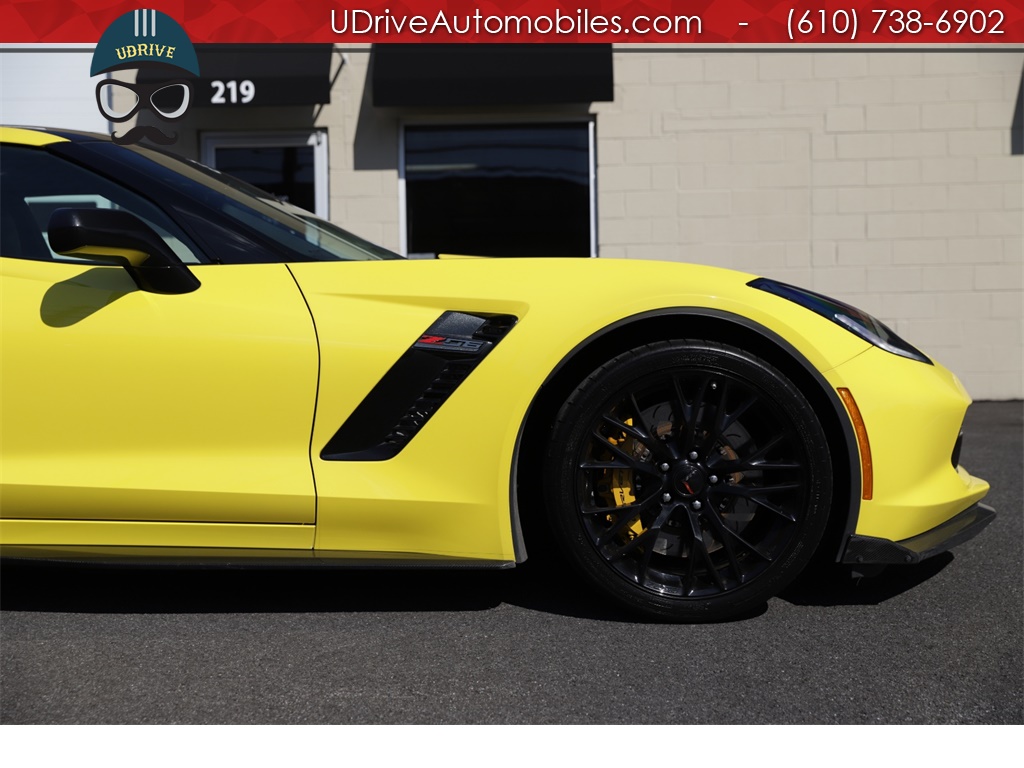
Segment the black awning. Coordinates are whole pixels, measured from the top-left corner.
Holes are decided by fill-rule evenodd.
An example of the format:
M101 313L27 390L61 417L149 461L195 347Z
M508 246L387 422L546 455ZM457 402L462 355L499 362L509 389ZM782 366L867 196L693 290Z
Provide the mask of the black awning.
M196 81L195 105L199 107L226 108L265 106L293 106L326 104L330 102L332 44L200 44L196 48L201 76ZM139 75L140 82L151 82L161 77L158 71L141 68Z
M614 99L612 52L611 44L488 44L456 45L434 44L378 44L373 46L373 105L379 107L502 106L609 101Z

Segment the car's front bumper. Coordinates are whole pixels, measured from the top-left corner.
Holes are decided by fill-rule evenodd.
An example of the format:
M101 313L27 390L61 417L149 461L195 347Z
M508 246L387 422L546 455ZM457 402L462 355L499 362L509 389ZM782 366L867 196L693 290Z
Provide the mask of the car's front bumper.
M898 541L854 534L848 541L842 561L849 564L873 564L880 565L903 564L914 564L946 551L974 537L995 518L995 511L986 504L977 503L932 529L916 536Z
M976 534L991 520L992 510L979 504L990 489L988 484L959 465L962 427L970 397L955 376L940 364L928 365L873 348L824 374L834 388L845 387L854 396L868 436L870 460L866 463L861 449L861 495L856 519L847 529L848 534L840 560L846 563L913 563L949 548Z

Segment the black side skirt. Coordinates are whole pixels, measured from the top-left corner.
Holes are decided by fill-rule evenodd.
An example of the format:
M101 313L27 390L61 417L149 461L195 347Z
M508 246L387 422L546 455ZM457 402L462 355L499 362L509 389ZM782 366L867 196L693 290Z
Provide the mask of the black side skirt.
M351 569L503 569L516 567L514 562L448 557L415 553L404 553L294 550L99 546L93 547L61 546L6 545L0 548L0 558L4 563L25 562L128 567L175 568L201 569L207 568L257 569L276 568L289 569L310 568Z

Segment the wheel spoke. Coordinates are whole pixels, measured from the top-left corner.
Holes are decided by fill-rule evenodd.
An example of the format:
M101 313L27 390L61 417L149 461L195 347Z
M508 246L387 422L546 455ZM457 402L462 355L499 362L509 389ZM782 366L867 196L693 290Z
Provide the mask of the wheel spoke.
M617 506L610 506L602 507L587 505L580 505L580 513L586 516L615 514L617 515L624 514L629 514L634 518L639 514L654 506L657 498L652 496L639 502Z
M699 515L696 513L689 513L688 517L695 547L698 549L709 573L720 591L725 591L726 587L717 569L714 564L703 538L703 532L699 523Z
M730 474L738 472L765 470L781 470L802 469L802 464L795 462L778 461L774 462L759 462L746 460L716 461L713 460L708 462L708 468L722 474Z
M660 473L649 463L638 460L608 440L608 438L595 429L591 435L601 447L610 451L621 463L584 461L579 467L583 469L605 469L626 468L657 477Z
M642 426L647 433L654 437L655 433L653 424L648 421L638 403L635 393L631 393L628 395L630 404L637 419L640 420Z
M640 472L651 472L652 470L643 466L643 463L638 461L624 451L614 443L608 440L608 438L595 429L591 435L598 443L602 447L618 457L618 460L625 462L630 469L634 469Z
M653 542L652 545L645 548L637 567L636 575L638 584L643 585L647 579L647 575L650 569L650 565L654 549Z
M601 470L624 469L634 469L633 465L620 461L585 461L579 464L579 469L590 470Z
M726 402L726 394L729 387L728 382L723 382L722 389L722 395L716 416L714 427L708 434L704 441L700 450L702 455L708 455L716 443L726 444L725 432L746 412L758 401L757 395L752 395L732 412L727 412L725 408ZM709 468L712 463L709 461Z
M632 523L637 519L635 515L622 515L608 528L603 531L597 538L597 542L598 546L603 547L612 541Z
M671 382L675 403L672 404L678 408L678 417L680 421L680 431L682 426L690 421L690 409L688 404L682 391L681 385L678 377L673 377Z
M750 551L766 562L770 563L775 559L766 554L745 539L737 532L723 524L721 529L725 535L733 538Z
M652 539L656 539L664 525L678 506L678 504L666 504L652 523L640 534L612 553L611 559L619 559L635 549L641 544L645 544L648 539ZM653 548L653 540L651 544Z
M649 540L657 537L657 533L651 529L647 529L640 534L609 554L607 559L614 561L621 559L632 552L640 546L644 544Z
M639 405L634 393L630 393L629 398L629 402L632 407L636 419L640 421L644 432L649 436L649 440L643 440L646 447L660 459L669 459L673 458L669 449L662 440L658 438L654 425L646 419L642 410Z
M718 515L712 512L704 517L719 533L719 540L722 544L730 564L736 576L738 583L742 585L745 581L745 573L740 566L731 539L724 533L726 527Z
M701 455L705 455L710 448L723 432L726 427L726 421L729 415L726 409L729 390L729 385L728 381L723 381L719 388L720 390L718 400L715 406L715 410L714 417L711 428L709 428L700 448Z
M686 574L683 580L683 592L688 596L693 594L695 590L695 566L697 555L697 541L694 536L691 541L688 553Z
M629 425L622 421L608 414L604 414L601 418L609 425L629 436L638 440L646 446L651 437L646 432Z
M765 492L775 492L785 490L797 490L803 486L797 484L788 484L770 487L752 487L746 488L738 486L723 486L715 491L723 495L743 498L777 515L790 522L797 522L796 516L784 510L781 506L766 499L761 494Z
M797 522L797 517L765 499L757 496L750 496L749 500L761 507L768 510L782 518L790 522Z
M727 462L722 462L709 460L708 465L709 467L721 472L726 472L741 471L742 468L751 469L768 468L765 463L762 463L767 453L785 439L785 435L780 434L774 436L770 441L750 455L742 459L734 460Z
M704 402L706 392L710 382L710 377L705 376L702 379L697 393L693 401L688 408L688 412L685 438L682 442L683 451L687 453L694 449L697 437L698 428L703 420L701 406ZM703 417L706 418L706 412Z
M760 486L730 485L726 484L717 486L710 490L715 493L751 498L757 494L772 493L802 489L802 483L791 482L772 485Z
M597 544L603 547L614 539L632 523L638 519L642 513L653 507L654 496L640 503L604 509L605 514L614 514L618 517L610 527L603 530L597 538Z

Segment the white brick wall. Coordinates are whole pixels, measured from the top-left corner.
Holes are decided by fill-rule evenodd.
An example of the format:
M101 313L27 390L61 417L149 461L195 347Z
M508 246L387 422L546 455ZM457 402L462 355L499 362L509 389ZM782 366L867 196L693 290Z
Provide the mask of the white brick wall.
M331 219L360 235L394 250L400 249L400 207L398 197L398 125L395 116L370 107L370 92L364 93L369 59L369 46L364 53L349 53L337 79L330 104L324 105L318 116L317 125L328 129L330 173L329 187ZM341 64L339 55L335 53L332 69Z
M599 256L683 260L738 268L806 285L870 310L957 373L976 399L1024 397L1022 378L1022 242L1024 157L1010 155L1010 128L1024 54L1012 52L689 53L632 51L615 53L615 102L591 104L597 131ZM400 112L373 109L364 97L368 55L353 53L318 121L330 134L332 218L359 233L397 249L400 240L397 159ZM464 111L457 119L507 120L509 113ZM356 160L369 154L376 162Z
M648 126L643 153L603 153L598 171L601 255L608 255L606 231L623 232L615 217L662 221L665 208L651 206L622 211L606 204L607 180L667 157L703 170L703 184L659 192L674 200L680 231L680 259L748 270L801 283L874 311L888 324L956 371L976 398L1021 398L1022 390L1022 294L1024 157L1010 155L1010 125L1024 58L1021 53L718 53L617 53L616 70L626 61L636 86L667 85L678 70L674 99L622 99L593 106L602 143L619 141L606 131L606 124L626 117ZM644 257L635 245L618 239L616 256ZM657 80L641 78L657 69ZM605 162L617 156L622 165Z

